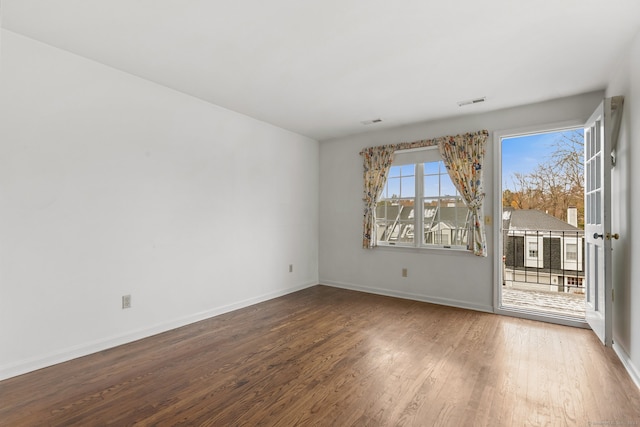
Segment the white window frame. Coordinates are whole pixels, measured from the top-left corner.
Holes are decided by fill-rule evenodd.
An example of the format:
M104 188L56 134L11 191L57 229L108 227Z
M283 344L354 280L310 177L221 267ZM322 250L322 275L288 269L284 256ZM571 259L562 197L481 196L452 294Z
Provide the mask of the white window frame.
M539 252L538 243L537 239L532 241L528 241L528 257L532 259L538 259L539 257ZM534 254L531 253L534 252Z
M564 244L563 263L562 268L566 270L572 270L581 271L583 267L582 250L584 236L565 236L564 240ZM570 259L568 256L569 253L568 248L569 245L575 245L576 249L575 253L576 255L576 259Z
M415 180L414 209L414 236L413 243L378 241L377 244L379 247L400 248L411 248L423 250L427 250L462 251L467 252L467 245L438 244L432 243L428 244L424 242L424 200L431 197L424 197L424 163L439 162L443 160L440 154L437 146L431 147L396 151L392 165L393 166L415 165L415 169L414 176ZM416 230L422 230L418 234ZM460 196L456 190L456 195ZM440 193L438 197L443 197Z
M565 285L569 287L584 288L584 278L582 277L567 276L565 279Z
M543 268L544 259L544 236L537 234L525 234L525 267ZM536 256L530 256L530 244L535 243L537 248L537 252Z

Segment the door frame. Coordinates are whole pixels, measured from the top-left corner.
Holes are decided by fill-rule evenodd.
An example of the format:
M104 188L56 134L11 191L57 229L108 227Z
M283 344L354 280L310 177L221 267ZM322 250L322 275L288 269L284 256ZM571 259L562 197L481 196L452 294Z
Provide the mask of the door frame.
M504 315L582 328L589 329L587 322L564 316L549 314L542 314L522 309L504 308L500 307L503 274L502 267L503 242L502 235L502 138L522 136L539 133L548 133L573 129L583 128L586 123L582 120L572 120L524 127L499 130L493 131L493 154L494 170L493 183L494 199L493 208L494 272L493 305L494 313Z

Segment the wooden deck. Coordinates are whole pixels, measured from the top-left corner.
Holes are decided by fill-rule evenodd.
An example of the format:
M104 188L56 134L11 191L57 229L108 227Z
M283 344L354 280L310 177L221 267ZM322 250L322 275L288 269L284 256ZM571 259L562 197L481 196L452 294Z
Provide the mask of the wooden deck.
M511 426L640 425L640 393L611 349L601 346L592 331L319 286L96 354L0 382L0 426L128 426L133 424L148 426L296 426Z
M540 312L555 315L565 316L581 320L585 320L585 295L559 292L525 290L502 287L502 304L507 308L515 308Z

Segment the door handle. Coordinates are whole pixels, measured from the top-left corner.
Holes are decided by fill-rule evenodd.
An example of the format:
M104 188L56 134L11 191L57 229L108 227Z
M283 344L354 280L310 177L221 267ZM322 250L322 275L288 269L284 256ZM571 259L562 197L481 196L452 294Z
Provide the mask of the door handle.
M594 239L603 238L603 234L598 234L596 231L593 235L593 237Z
M608 233L607 232L606 237L609 240L613 239L618 240L619 238L619 234L617 233L614 234Z

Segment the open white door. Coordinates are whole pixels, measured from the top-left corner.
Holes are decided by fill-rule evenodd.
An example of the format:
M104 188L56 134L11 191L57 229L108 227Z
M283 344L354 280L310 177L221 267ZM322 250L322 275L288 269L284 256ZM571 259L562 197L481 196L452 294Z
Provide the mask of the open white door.
M617 110L622 101L621 97L605 99L596 110L585 125L584 136L585 158L585 246L586 268L585 276L586 300L586 320L601 341L608 346L612 346L612 280L611 261L612 257L610 204L611 206L610 181L612 163L611 152L612 137L617 133L613 131L616 125L612 117L612 110Z

